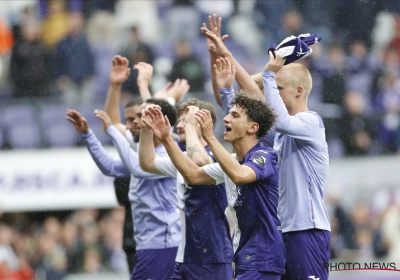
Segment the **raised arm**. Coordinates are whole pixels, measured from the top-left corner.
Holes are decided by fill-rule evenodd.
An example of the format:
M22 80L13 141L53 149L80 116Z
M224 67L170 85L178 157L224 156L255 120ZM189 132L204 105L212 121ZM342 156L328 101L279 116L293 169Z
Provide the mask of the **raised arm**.
M152 130L154 134L164 145L173 163L181 174L184 177L188 184L197 185L211 184L215 184L216 181L212 178L205 172L203 168L199 167L190 159L182 152L176 144L174 140L170 135L170 131L171 127L169 123L168 118L163 116L162 112L157 108L149 108L146 112L151 118L152 122L151 123L145 120L144 119L144 123L149 126Z
M222 42L223 42L228 38L228 34L221 37L221 31L222 19L220 16L217 21L217 16L218 15L214 14L208 16L208 22L209 30L214 33L217 37L221 38ZM212 72L213 64L215 63L216 59L220 57L218 54L218 50L214 49L217 48L211 39L207 38L207 45L209 50L210 56L210 60L211 74ZM221 106L222 107L223 105L216 81L214 75L211 75L212 85L214 94L217 104ZM203 27L207 28L206 24L204 23L203 22Z
M130 173L121 160L121 159L116 160L106 152L100 142L96 137L94 133L90 130L87 122L85 118L78 112L74 110L67 110L67 120L71 122L74 126L76 130L80 133L87 146L88 150L96 164L103 174L107 176L128 178L130 177Z
M182 101L183 97L189 92L190 86L187 80L185 79L176 79L174 83L168 82L164 88L154 94L153 98L160 99L164 99L168 101L171 105L175 106L176 103Z
M294 116L289 115L288 111L279 93L279 89L275 79L275 75L283 66L285 62L285 58L281 58L278 52L275 52L275 58L271 51L270 54L270 60L262 72L265 98L270 105L275 111L278 117L275 126L275 130L278 132L289 135L289 136L307 141L314 141L317 134L316 129L325 127L323 125L322 119L315 113L306 111L298 113Z
M117 54L112 60L112 68L110 74L110 85L108 90L107 97L105 105L105 111L110 117L114 126L125 136L126 134L126 128L124 124L122 124L121 119L120 108L119 110L120 103L121 85L127 80L129 76L131 71L128 67L129 63L128 59ZM103 126L104 133L106 128Z
M119 133L117 129L113 126L109 117L105 112L100 110L96 110L96 116L101 119L106 127L107 133L111 136L113 143L117 150L122 160L126 167L133 176L137 178L146 179L157 179L165 176L160 176L150 173L148 173L142 170L139 165L139 158L137 153L131 149L128 141Z
M153 133L151 129L146 125L141 125L141 128L139 144L140 148L138 152L139 156L139 160L140 166L144 171L152 173L161 175L165 175L158 170L155 165L155 161L157 157L156 157L154 144L153 139ZM151 123L150 117L146 115L146 110L142 110L142 121L145 119ZM149 108L153 106L158 106L156 105L149 105L145 108Z
M241 89L245 89L251 93L259 96L263 98L263 94L260 90L257 85L251 77L246 71L236 60L233 55L224 44L221 38L219 37L204 26L201 28L202 34L212 41L215 47L211 49L217 57L222 57L227 58L231 64L235 65L236 69L236 80L239 85ZM219 91L217 94L219 95Z
M198 134L197 129L199 129L199 124L195 117L195 112L199 110L199 108L194 106L188 106L186 109L187 114L184 120L185 125L186 147L187 155L195 164L199 166L203 166L208 164L212 164L213 162L209 155L202 144L200 140L201 135Z
M137 84L142 102L144 102L148 99L152 97L149 88L151 81L151 80L153 73L153 66L147 63L143 62L139 62L138 64L134 65L134 69L138 70Z
M235 79L236 73L236 69L235 65L231 65L230 61L226 58L220 58L222 59L217 59L213 65L212 71L215 78L216 84L220 93L222 103L222 107L225 113L228 114L231 107L231 103L234 97L233 83Z

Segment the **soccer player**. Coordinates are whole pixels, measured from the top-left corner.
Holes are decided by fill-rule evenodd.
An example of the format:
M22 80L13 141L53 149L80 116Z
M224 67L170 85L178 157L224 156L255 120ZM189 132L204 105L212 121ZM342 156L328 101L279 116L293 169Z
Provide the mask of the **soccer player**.
M329 159L324 126L322 119L316 112L308 111L307 100L312 87L312 80L311 75L307 68L300 64L294 63L284 66L285 61L276 51L274 56L270 51L270 60L262 72L265 96L268 102L275 110L278 116L275 126L275 132L263 141L270 145L272 144L279 155L280 185L280 198L278 210L282 224L283 236L288 255L287 266L287 273L283 279L304 279L313 278L323 280L328 279L328 271L323 264L329 262L330 234L330 226L329 217L323 199L323 189L328 173Z
M186 184L169 157L156 156L152 142L153 134L150 128L143 127L140 136L140 142L139 157L141 166L145 171L166 176L177 177L179 199L178 204L181 213L182 239L179 247L172 279L188 279L195 280L202 279L231 280L233 276L232 266L233 250L229 224L225 213L228 203L224 184L214 185L191 186ZM179 144L186 145L187 156L199 166L213 163L213 157L207 144L202 137L199 125L193 114L200 109L208 109L211 113L213 124L217 122L217 113L215 108L212 104L193 98L181 103L178 107L178 119L177 130Z
M130 279L170 279L178 246L181 238L179 213L177 207L176 182L175 178L168 178L144 172L140 169L137 155L130 146L128 141L124 137L115 127L111 125L111 121L104 111L96 110L96 115L101 118L108 132L113 138L113 143L117 146L121 159L116 160L106 153L92 131L88 129L87 122L75 111L68 111L67 116L87 143L90 153L98 166L105 175L117 177L126 177L132 175L129 197L131 202L134 225L134 236L136 243L136 264ZM161 100L148 100L157 104L171 118L176 121L176 110L168 102ZM166 155L165 150L155 138L156 153L160 155ZM134 119L134 125L138 127L140 120L140 110Z
M239 92L232 103L233 107L224 119L226 130L224 134L224 140L232 144L236 152L236 159L229 154L213 135L213 126L210 113L206 110L201 110L196 113L196 119L200 123L202 135L209 146L218 163L199 167L180 151L169 134L170 127L168 118L163 117L160 111L155 108L150 108L145 112L151 116L151 122L144 120L156 136L164 145L175 166L190 185L218 184L225 181L228 198L228 202L237 217L237 227L235 231L235 251L233 261L235 265L235 276L237 280L248 279L279 279L284 272L286 254L280 229L280 223L277 215L278 193L278 179L277 156L275 150L263 146L258 142L258 138L263 137L274 124L275 115L265 102L253 97L245 92ZM224 87L231 87L234 77L223 81Z
M128 66L129 62L127 58L117 55L112 58L112 66L110 74L110 85L108 91L107 98L105 106L105 110L112 120L115 127L124 135L131 145L132 149L137 150L137 144L139 140L140 130L139 124L134 122L141 103L146 101L151 95L149 89L153 71L153 67L149 64L141 62L133 66L138 72L137 82L140 93L140 99L136 98L128 102L125 108L125 125L121 122L119 106L120 102L121 88L122 84L127 80L130 74L131 70ZM132 178L132 184L129 184L130 178L116 178L114 183L118 200L124 204L126 212L124 224L124 239L123 246L127 256L130 272L132 272L135 264L135 243L133 237L133 224L131 206L128 195L129 187L126 187L126 184L135 185L134 178ZM166 99L174 105L176 101L179 101L188 91L190 87L185 80L178 80L173 84L169 83L166 88L156 93L154 97L158 96L158 98Z

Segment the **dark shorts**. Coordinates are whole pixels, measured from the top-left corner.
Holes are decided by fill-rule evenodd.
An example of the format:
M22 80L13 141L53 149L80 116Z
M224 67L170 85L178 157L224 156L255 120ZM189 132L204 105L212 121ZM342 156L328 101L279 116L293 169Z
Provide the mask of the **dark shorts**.
M178 247L173 248L159 249L154 249L136 250L136 264L134 269L131 275L131 280L165 280L170 279L173 271Z
M195 264L175 263L174 272L170 279L179 280L232 280L233 276L233 272L232 263L204 264Z
M282 276L282 280L313 279L328 280L328 270L325 264L329 263L330 255L330 232L325 230L312 229L310 230L299 231L293 232L283 233L283 239L286 249L287 255L286 270L286 274Z

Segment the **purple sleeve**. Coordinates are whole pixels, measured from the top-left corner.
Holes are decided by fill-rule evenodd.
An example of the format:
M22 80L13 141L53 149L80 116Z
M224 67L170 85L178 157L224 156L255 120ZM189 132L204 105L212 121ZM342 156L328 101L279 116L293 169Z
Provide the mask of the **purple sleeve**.
M248 166L253 169L256 174L256 176L257 180L261 180L265 179L269 177L275 173L273 166L273 156L268 152L264 150L257 150L246 156L246 160L242 164Z

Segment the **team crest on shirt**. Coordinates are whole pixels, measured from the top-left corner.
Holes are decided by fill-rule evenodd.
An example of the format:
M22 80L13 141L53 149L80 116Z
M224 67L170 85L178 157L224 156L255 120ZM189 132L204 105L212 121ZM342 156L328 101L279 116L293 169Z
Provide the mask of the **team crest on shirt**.
M253 163L254 163L261 167L262 168L264 167L266 162L266 158L263 156L256 154L258 155L255 155L253 159Z

